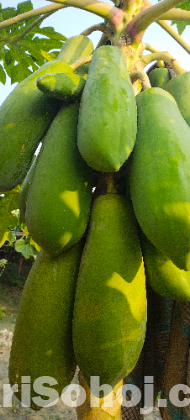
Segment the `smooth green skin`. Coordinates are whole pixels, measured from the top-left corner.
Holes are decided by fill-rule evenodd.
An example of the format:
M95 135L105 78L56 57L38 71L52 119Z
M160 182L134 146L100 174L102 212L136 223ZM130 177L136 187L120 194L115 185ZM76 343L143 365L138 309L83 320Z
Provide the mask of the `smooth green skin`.
M37 79L43 74L48 73L52 73L64 71L72 71L71 67L65 63L60 61L54 60L43 65L29 77L16 86L16 88L10 93L8 97L3 103L0 109L0 191L7 191L12 189L21 182L30 164L33 155L38 145L53 119L60 108L61 104L59 100L53 99L48 97L38 90L36 84Z
M170 81L167 85L166 89L175 99L177 103L179 109L183 117L188 125L190 126L190 72L187 72L176 76L170 80Z
M152 70L148 75L152 87L159 87L163 89L165 89L167 84L168 83L170 79L169 77L169 73L167 68L156 68Z
M44 401L44 405L50 403L50 400L46 401L42 395L44 391L36 393L33 388L33 384L36 379L45 376L53 377L58 383L54 386L49 387L55 389L60 395L64 387L68 385L71 381L75 372L76 366L72 343L72 320L74 301L76 283L83 244L80 240L78 244L58 257L54 258L50 258L42 249L34 263L24 286L23 292L16 321L9 363L9 379L11 385L17 383L19 388L16 395L21 401L21 388L22 376L27 376L31 377L31 397L40 396ZM41 408L39 401L31 400L31 407L36 410ZM52 394L51 401L56 400ZM47 386L44 379L44 387Z
M79 59L90 55L93 53L94 47L92 41L87 37L83 35L77 35L72 37L71 37L65 41L64 46L65 46L65 50L63 51L61 50L57 58L58 60L60 59L68 63L68 64L72 64Z
M82 256L76 290L73 320L73 344L76 361L85 379L90 387L90 376L100 376L100 384L108 384L113 387L133 369L139 357L144 341L146 326L146 297L144 268L137 231L136 223L132 209L124 196L110 194L98 197L94 202L91 213L90 225L87 239Z
M175 266L169 258L168 258L155 247L151 243L141 231L140 238L141 246L145 267L146 279L154 291L163 296L170 299L180 301L190 301L190 272L188 271L181 270Z
M36 82L39 77L44 74L63 72L72 72L72 68L67 64L67 60L72 61L80 58L91 53L93 45L87 37L76 36L65 42L62 48L57 60L51 61L42 66L27 78L17 85L0 107L0 192L11 190L21 182L30 165L33 155L38 145L61 106L62 104L60 100L46 96L37 89Z
M78 150L77 143L77 128L79 104L75 103L62 107L52 123L44 139L42 147L37 158L36 166L32 182L29 188L26 206L26 223L31 236L44 250L52 255L55 255L75 244L83 235L88 222L92 192L93 173L81 156Z
M117 47L106 45L99 48L94 52L89 69L88 76L82 95L79 115L78 132L78 145L80 153L89 165L96 170L106 172L113 172L118 171L130 154L133 148L135 140L137 123L136 112L136 103L133 88L128 74L126 60L124 54Z
M36 165L36 158L35 160L31 166L23 182L21 189L19 193L18 200L18 207L22 218L25 219L26 203L27 199L28 191L30 184L32 181Z
M47 95L61 100L65 102L72 102L79 101L85 84L86 83L85 79L80 77L78 74L70 73L56 73L52 75L44 75L40 77L37 81L37 88Z
M137 138L131 162L130 190L134 209L139 225L149 240L175 264L179 268L185 270L190 270L190 220L189 216L190 208L190 130L188 126L181 115L174 99L169 93L159 88L151 88L141 93L137 97L138 123Z

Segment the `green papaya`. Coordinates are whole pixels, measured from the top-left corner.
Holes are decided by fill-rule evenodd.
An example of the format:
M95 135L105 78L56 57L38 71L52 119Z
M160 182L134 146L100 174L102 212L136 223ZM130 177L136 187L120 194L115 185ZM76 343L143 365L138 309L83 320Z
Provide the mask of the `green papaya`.
M152 70L148 75L152 87L159 87L163 89L165 89L167 84L168 83L170 79L168 69L166 68L156 68Z
M170 259L162 253L147 239L145 235L141 231L140 238L141 246L145 267L146 280L154 291L163 296L170 299L180 301L190 301L190 271L181 270L174 265Z
M179 109L183 117L188 125L190 126L190 72L187 72L176 76L170 80L166 87L166 89L175 99L177 103Z
M75 244L83 235L88 222L92 192L93 173L81 156L78 150L77 143L77 128L79 104L75 103L62 107L54 119L45 137L40 151L37 157L36 166L32 181L28 191L26 206L26 221L29 232L35 242L41 246L44 250L52 255L55 255Z
M170 259L178 268L189 271L190 269L190 220L189 216L190 206L190 144L189 140L190 136L190 129L181 114L174 99L169 93L162 89L158 88L150 88L137 95L137 106L138 120L137 139L131 162L130 179L130 188L133 205L137 220L143 232L152 243L156 247Z
M60 72L72 72L72 68L67 63L67 59L71 60L74 58L78 59L82 56L82 51L86 53L91 53L93 49L93 45L87 37L76 36L65 42L57 59L46 63L19 84L14 89L0 107L0 191L6 191L11 190L21 182L30 165L33 155L38 145L62 104L60 100L48 97L37 89L36 82L41 75L46 74Z
M64 101L65 102L74 102L80 99L86 80L82 77L82 79L78 74L72 73L56 73L54 74L44 75L40 77L37 81L37 85L38 89L47 95Z
M30 168L25 178L21 187L21 189L18 196L18 207L22 218L25 219L26 204L29 186L32 181L36 165L36 157Z
M125 197L113 194L99 196L94 202L91 213L89 230L82 256L77 283L73 317L73 345L77 364L89 386L92 375L100 377L100 385L105 384L114 386L133 369L139 357L144 341L146 325L146 297L144 268L135 218L131 206ZM91 390L96 396L96 390Z
M62 58L62 52L61 50L57 58L58 60L61 59L68 63L68 64L72 64L79 59L91 55L94 49L94 47L92 41L87 37L83 35L78 35L70 37L66 40L64 46L65 44L64 58Z
M81 241L61 256L54 258L50 258L42 249L39 253L34 263L24 286L15 327L9 363L9 379L11 385L18 384L18 391L15 395L26 405L36 410L46 405L55 400L55 390L60 395L64 387L68 385L72 379L75 372L76 366L72 343L72 318L76 283L80 261L81 254L83 247L83 241ZM46 387L35 386L37 379L42 377L49 377L54 379L55 383L50 387ZM23 384L27 378L29 379L31 394L31 400L26 388L24 389ZM47 395L44 389L48 390L49 399L41 398L41 403L39 400L39 395ZM44 378L43 383L51 384Z
M134 93L127 69L127 65L125 57L121 50L114 46L106 45L97 49L93 54L89 69L88 76L85 86L82 92L78 126L78 145L80 153L89 166L98 171L109 172L114 172L118 171L130 154L133 148L135 140L137 124L136 109L136 105Z

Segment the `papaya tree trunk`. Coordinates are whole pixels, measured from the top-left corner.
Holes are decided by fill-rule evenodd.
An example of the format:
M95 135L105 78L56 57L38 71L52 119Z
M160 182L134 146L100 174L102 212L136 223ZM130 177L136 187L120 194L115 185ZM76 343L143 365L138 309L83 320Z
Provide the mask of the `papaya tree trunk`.
M122 420L121 410L122 392L121 392L119 397L116 398L116 393L119 388L123 385L123 381L121 381L117 384L113 390L112 399L113 397L113 402L112 407L108 407L104 406L108 401L110 397L110 393L107 397L98 399L99 403L99 407L91 407L91 392L80 370L78 375L79 379L79 383L81 387L82 386L86 393L86 399L84 403L76 409L77 413L77 419L80 420Z

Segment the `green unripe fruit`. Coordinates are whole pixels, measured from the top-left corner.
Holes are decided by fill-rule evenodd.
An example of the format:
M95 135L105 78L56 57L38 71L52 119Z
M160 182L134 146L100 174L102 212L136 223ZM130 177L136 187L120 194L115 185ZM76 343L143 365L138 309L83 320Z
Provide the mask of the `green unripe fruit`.
M86 81L77 74L73 73L56 73L52 75L45 75L40 77L37 81L37 88L47 95L61 100L65 102L74 102L80 100L81 95Z
M93 49L93 43L86 37L80 35L69 39L64 44L56 60L46 63L19 84L14 89L0 107L0 192L11 190L21 182L30 165L33 155L37 147L61 106L62 104L60 100L53 98L49 98L37 89L36 82L41 75L60 72L72 73L72 68L68 65L76 60L92 53Z
M83 244L83 242L80 242L57 258L51 258L42 250L41 250L34 263L25 284L16 321L9 363L9 377L11 385L18 384L18 391L16 395L23 403L27 403L35 410L40 408L55 400L57 395L60 395L64 387L68 385L72 379L75 372L76 364L73 351L72 340L72 318L76 283ZM56 382L49 389L44 378L43 382L44 384L41 391L35 388L35 381L45 376L52 378ZM23 396L21 385L23 376L30 377L31 401L30 396L26 391ZM48 399L43 398L48 389Z
M78 144L79 150L84 159L92 168L98 171L109 172L113 172L118 171L130 154L133 148L135 140L137 124L136 111L136 105L134 93L127 69L126 59L121 50L114 46L105 45L98 48L94 53L90 65L87 80L82 94L80 107L78 127Z
M190 270L190 220L189 216L190 206L190 140L190 129L183 118L173 97L167 92L159 88L150 88L141 93L137 97L138 122L137 139L132 158L131 165L131 176L130 186L133 205L136 216L140 226L147 238L179 268L185 270Z
M152 87L159 87L163 89L165 89L167 84L168 83L170 79L168 69L166 68L156 68L152 70L148 75Z
M100 384L107 384L113 387L133 369L139 357L144 341L146 325L146 296L144 268L134 215L131 206L124 197L113 194L99 196L94 202L91 213L90 225L87 239L82 256L77 284L73 320L73 345L77 364L90 387L90 376L100 376Z
M190 72L187 72L176 76L170 80L170 81L167 85L166 89L175 99L179 109L183 117L189 126L190 126Z
M37 158L36 166L32 181L28 191L26 206L26 221L29 232L35 242L41 246L44 250L52 255L56 255L74 245L83 235L87 226L89 216L92 191L93 174L91 169L82 158L78 150L77 143L77 128L79 104L75 103L62 107L52 123L44 139L42 147Z
M146 278L148 282L154 291L163 296L170 299L180 301L190 301L190 272L188 271L181 270L174 265L171 260L167 257L151 244L142 232L141 233L140 237L141 241L141 246L145 267Z

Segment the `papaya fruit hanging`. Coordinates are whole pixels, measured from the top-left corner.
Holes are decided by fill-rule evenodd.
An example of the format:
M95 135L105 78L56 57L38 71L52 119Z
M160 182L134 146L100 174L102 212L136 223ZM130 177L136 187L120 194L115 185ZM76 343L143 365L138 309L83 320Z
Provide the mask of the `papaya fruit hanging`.
M29 167L34 153L38 145L61 106L62 102L57 99L48 97L37 89L36 82L41 75L49 73L62 72L72 73L72 69L66 60L79 59L83 56L84 52L90 54L93 49L93 43L86 37L76 36L65 42L59 55L56 60L46 63L19 84L14 89L0 107L0 191L7 191L12 189L20 183Z
M55 391L60 395L64 387L68 385L72 379L75 372L76 366L72 343L72 318L76 283L80 261L81 254L83 247L83 241L81 241L61 256L54 258L50 258L42 249L39 253L33 265L25 284L16 321L9 363L9 379L11 385L18 384L18 391L16 395L26 406L31 407L36 410L54 401L56 397ZM35 381L42 377L54 378L55 383L49 388L47 385L35 387ZM30 377L30 381L31 395L26 393L26 388L22 390L22 381L23 377ZM49 395L48 399L42 398L41 395ZM48 382L44 378L44 383Z
M89 166L98 171L107 172L113 172L118 171L130 154L133 148L135 140L137 123L135 98L133 88L129 76L125 57L121 50L114 46L106 45L99 47L94 53L90 65L87 80L81 98L78 126L78 145L80 153Z
M146 279L149 284L154 291L163 296L172 300L183 301L190 301L190 272L188 271L181 270L173 264L171 260L162 253L155 247L152 244L141 231L140 238L141 246L145 268Z
M21 217L24 219L25 219L26 205L27 198L29 186L32 181L36 165L36 157L30 168L25 178L24 179L21 189L19 193L18 200L18 205Z
M75 103L62 107L54 119L45 137L40 151L37 157L36 165L31 185L28 190L26 205L26 221L29 232L35 242L41 246L44 250L52 255L56 255L72 246L81 238L85 231L88 222L92 192L93 173L81 156L78 150L77 143L77 128L79 104Z
M173 97L167 92L159 88L150 88L137 95L138 124L137 137L137 141L134 150L131 163L130 188L133 205L137 220L143 232L152 243L156 247L168 257L178 268L189 271L190 269L190 220L189 216L190 204L190 144L189 140L190 136L190 129L181 114Z
M90 376L100 376L100 385L108 384L113 387L126 375L133 369L139 357L144 341L146 325L146 296L144 266L137 232L136 221L131 206L125 197L113 194L99 196L94 202L92 209L89 230L81 261L77 283L73 319L73 345L77 364L90 387ZM96 390L90 390L96 394Z
M190 126L190 72L187 72L176 76L172 79L169 82L166 87L166 89L175 99L177 103L179 109L183 117L189 126Z
M168 69L166 68L156 68L149 72L148 75L152 87L159 87L163 89L165 89L170 79Z
M81 78L78 74L72 73L68 73L58 73L46 75L41 76L37 81L37 85L38 89L47 95L61 100L65 102L72 102L79 101L86 81L83 77Z

